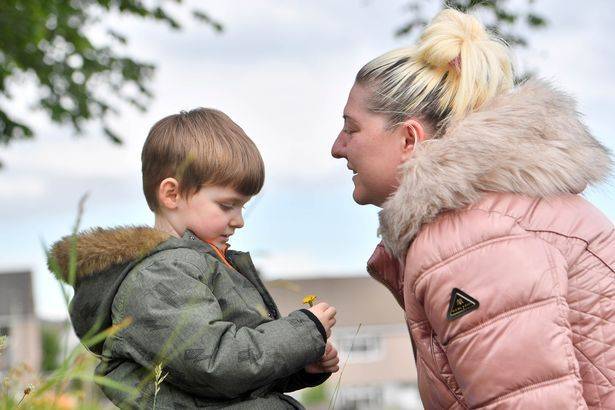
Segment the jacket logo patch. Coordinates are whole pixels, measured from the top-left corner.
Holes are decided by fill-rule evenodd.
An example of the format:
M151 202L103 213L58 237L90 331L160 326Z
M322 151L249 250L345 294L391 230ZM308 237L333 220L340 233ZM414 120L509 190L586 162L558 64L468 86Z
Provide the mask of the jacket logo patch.
M447 316L447 320L454 320L470 312L479 308L479 302L464 292L457 288L454 288L452 291Z

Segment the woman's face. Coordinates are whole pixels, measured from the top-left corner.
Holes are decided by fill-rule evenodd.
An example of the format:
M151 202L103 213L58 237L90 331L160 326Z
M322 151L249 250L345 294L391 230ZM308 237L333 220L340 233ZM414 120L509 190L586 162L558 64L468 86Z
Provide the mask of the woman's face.
M405 135L405 127L401 126L388 130L386 116L367 111L367 99L370 95L367 87L355 83L351 90L343 113L344 125L332 147L332 155L336 158L343 158L347 160L347 166L354 174L352 178L354 184L353 199L359 204L372 204L380 207L388 197L398 188L398 167L406 157L407 139Z

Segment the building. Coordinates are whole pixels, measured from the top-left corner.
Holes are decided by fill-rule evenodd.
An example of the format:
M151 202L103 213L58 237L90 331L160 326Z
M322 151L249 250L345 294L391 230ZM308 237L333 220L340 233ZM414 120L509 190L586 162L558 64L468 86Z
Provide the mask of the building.
M0 336L8 336L7 346L0 356L0 374L6 372L9 368L25 364L35 372L39 371L41 359L41 350L39 322L35 315L33 298L32 275L30 271L17 271L13 272L0 273Z
M312 294L317 296L317 301L325 301L335 306L338 312L336 317L337 322L332 334L332 342L339 349L342 368L350 353L350 357L343 371L335 405L335 409L422 409L416 385L416 372L411 345L402 309L384 286L367 276L343 277L293 280L288 281L280 280L268 282L267 286L284 315L302 307L303 295ZM328 380L325 387L328 396L332 396L339 378L341 370ZM329 398L326 403L312 406L306 403L307 407L315 409L328 408Z

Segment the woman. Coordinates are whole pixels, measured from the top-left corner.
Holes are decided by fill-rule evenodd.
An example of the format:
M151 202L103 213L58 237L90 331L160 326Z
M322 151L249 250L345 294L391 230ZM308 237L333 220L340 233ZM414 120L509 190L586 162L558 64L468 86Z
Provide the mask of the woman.
M532 80L515 88L507 47L490 37L475 18L453 10L444 10L431 22L415 47L392 51L372 60L359 71L344 110L344 127L332 147L333 157L346 159L353 175L355 202L381 206L379 235L383 238L368 263L368 272L389 288L405 311L417 365L419 390L426 409L489 408L547 409L615 408L615 232L612 222L579 195L587 186L605 180L613 164L608 151L585 129L570 98L544 82Z

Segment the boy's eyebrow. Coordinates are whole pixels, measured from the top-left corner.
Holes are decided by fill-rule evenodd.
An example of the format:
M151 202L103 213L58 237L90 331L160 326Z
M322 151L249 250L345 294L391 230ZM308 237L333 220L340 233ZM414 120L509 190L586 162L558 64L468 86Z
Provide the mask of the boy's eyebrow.
M223 202L230 202L234 204L239 204L243 203L248 202L250 198L248 198L246 199L234 196L224 196L219 199L219 200Z

